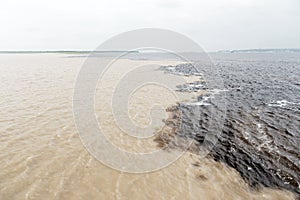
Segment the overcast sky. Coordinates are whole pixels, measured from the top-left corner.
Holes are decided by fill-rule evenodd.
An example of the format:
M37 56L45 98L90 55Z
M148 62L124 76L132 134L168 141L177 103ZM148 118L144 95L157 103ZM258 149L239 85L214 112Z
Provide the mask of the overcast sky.
M300 0L104 0L49 0L45 1L39 0L8 0L1 1L0 10L0 50L93 50L104 41L112 36L122 32L140 28L166 28L184 34L194 40L208 51L227 49L272 48L300 48Z

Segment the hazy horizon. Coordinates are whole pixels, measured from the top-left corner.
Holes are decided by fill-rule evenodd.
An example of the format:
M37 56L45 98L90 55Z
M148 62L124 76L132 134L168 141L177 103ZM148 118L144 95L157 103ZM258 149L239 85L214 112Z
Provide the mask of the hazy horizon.
M42 50L36 50L32 49L30 50L0 50L0 53L45 53L49 52L50 53L64 53L64 52L68 53L68 52L72 53L72 52L76 53L79 52L77 53L83 52L81 53L98 52L128 52L125 50L93 50L89 49L85 50L77 49L58 49L50 50L46 49ZM225 52L247 52L251 51L256 52L260 52L258 51L265 52L274 51L283 52L285 51L300 52L300 47L298 48L263 48L243 49L221 49L217 50L207 51L208 53ZM152 51L154 52L146 52L147 53L163 53L159 51L158 52ZM135 52L142 53L146 53L144 52L138 51Z

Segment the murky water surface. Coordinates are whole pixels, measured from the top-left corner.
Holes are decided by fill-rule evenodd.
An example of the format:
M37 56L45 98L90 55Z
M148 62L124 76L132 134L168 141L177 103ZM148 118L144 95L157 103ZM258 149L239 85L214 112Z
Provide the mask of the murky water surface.
M189 151L171 165L155 172L140 174L123 173L104 165L89 154L79 138L73 117L72 106L73 90L77 75L85 59L85 56L73 56L61 54L1 54L0 59L0 170L0 199L273 199L296 199L299 168L300 74L300 59L298 54L274 59L267 59L263 56L248 55L240 56L212 55L213 59L221 70L221 74L228 92L229 109L224 134L231 135L233 139L227 144L221 143L209 157L200 159L198 155ZM112 111L108 105L117 80L121 77L120 72L126 72L129 68L140 64L177 65L180 61L168 61L164 59L140 60L136 59L132 60L123 59L115 63L117 70L111 72L98 87L96 94L95 109L99 122L107 137L112 143L129 151L144 152L159 149L158 143L152 137L140 142L135 142L120 130L114 120ZM150 101L158 101L164 109L176 104L177 100L174 95L157 86L148 86L136 91L131 97L129 113L135 124L146 125L151 121L147 114L151 106ZM282 169L287 177L285 187L277 187L281 184L259 184L258 190L250 184L260 182L256 179L250 179L255 174L260 175L261 171L243 173L244 168L240 169L232 163L241 163L230 158L251 160L252 156L256 156L268 165L275 173ZM249 157L234 157L232 152L225 156L226 152L237 144L241 144L243 152ZM205 106L209 98L205 98L196 105ZM158 123L156 128L164 128L169 131L164 123ZM167 119L170 113L165 112L159 120ZM189 82L194 82L196 77L186 77Z

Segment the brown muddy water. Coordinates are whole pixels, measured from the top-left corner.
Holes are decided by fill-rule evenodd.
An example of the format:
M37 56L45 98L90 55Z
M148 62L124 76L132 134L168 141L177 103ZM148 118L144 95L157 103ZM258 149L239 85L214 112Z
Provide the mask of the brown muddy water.
M222 162L216 161L212 158L201 158L190 151L185 152L182 157L166 167L154 172L140 174L124 173L104 165L89 154L80 140L73 117L72 100L75 81L78 73L86 57L73 57L63 54L0 54L0 61L0 103L0 199L145 199L279 199L295 199L296 195L288 190L263 187L256 189L252 188L235 169ZM159 149L158 142L153 137L137 142L122 132L113 119L113 114L108 102L112 97L112 91L121 75L132 67L140 64L177 65L179 61L170 61L132 60L122 59L114 64L116 70L112 70L102 81L97 89L95 99L95 109L99 123L106 136L113 144L129 151L143 152ZM174 95L157 86L145 86L136 91L131 98L129 113L134 122L141 125L147 125L150 120L148 114L152 102L158 102L166 109L178 102ZM167 119L170 113L165 112L156 128L166 133L173 131L165 126L162 119ZM195 81L195 77L186 77L187 81Z

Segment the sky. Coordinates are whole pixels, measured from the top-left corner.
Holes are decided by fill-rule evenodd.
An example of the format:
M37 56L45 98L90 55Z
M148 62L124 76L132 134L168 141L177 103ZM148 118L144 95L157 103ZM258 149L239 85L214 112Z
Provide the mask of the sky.
M300 48L300 0L127 0L50 0L46 1L38 0L28 0L24 1L18 0L2 0L0 6L0 50L93 50L103 42L113 36L123 32L141 28L158 28L167 29L178 32L187 36L196 42L206 51L261 48Z

